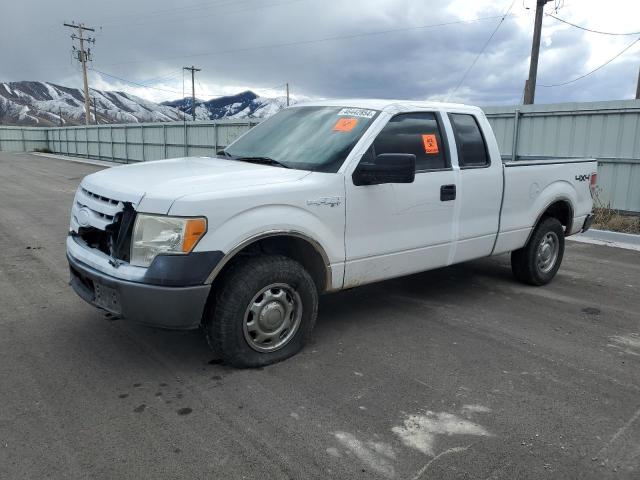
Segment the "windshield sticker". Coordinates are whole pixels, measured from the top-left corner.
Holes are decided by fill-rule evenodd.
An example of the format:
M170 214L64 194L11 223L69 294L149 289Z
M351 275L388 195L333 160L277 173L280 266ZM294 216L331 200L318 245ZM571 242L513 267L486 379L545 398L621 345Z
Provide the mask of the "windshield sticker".
M439 149L437 139L435 134L426 134L422 136L425 152L425 153L430 154L439 154Z
M337 114L340 116L344 116L359 117L371 119L375 116L376 112L375 110L362 109L358 108L344 108Z
M336 123L332 131L339 132L349 132L353 130L356 126L359 120L355 118L340 118Z

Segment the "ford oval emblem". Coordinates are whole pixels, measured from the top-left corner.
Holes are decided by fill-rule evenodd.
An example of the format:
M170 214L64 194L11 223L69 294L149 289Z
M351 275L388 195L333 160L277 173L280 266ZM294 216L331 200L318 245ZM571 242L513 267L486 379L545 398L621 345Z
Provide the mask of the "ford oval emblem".
M76 216L79 225L83 227L89 226L90 224L91 215L89 209L86 207L82 207L78 212Z

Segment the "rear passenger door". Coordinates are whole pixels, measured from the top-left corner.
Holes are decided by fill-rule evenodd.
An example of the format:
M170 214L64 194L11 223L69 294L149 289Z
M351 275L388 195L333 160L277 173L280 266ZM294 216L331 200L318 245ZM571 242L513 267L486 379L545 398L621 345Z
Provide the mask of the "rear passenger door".
M454 135L460 172L459 177L458 202L458 221L456 227L456 243L453 256L453 264L488 255L492 252L499 225L499 212L502 199L503 180L502 175L502 162L497 152L496 163L492 163L491 153L482 130L490 127L485 117L465 113L450 113L449 117Z
M360 161L371 162L379 153L416 154L416 173L414 183L355 186L351 177L346 177L347 199L345 288L361 284L448 265L453 241L453 227L456 198L456 180L451 165L447 139L443 125L444 117L434 112L400 113L391 118L375 139Z

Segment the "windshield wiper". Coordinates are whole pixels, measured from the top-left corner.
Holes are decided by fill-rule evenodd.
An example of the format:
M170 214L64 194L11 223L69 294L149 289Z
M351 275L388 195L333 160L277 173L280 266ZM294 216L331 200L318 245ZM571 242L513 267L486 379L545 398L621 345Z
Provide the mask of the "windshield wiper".
M279 166L285 168L292 168L279 161L269 157L265 156L248 156L246 157L234 157L235 160L243 161L251 163Z

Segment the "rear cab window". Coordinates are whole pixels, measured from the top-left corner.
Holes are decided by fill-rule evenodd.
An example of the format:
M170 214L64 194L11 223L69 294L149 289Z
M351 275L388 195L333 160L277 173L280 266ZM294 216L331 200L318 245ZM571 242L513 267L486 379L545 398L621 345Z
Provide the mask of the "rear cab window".
M459 165L461 169L470 168L481 168L490 166L490 159L485 140L475 115L468 114L450 113L449 116L454 134L457 148L458 158Z
M416 172L449 169L450 165L446 141L443 135L438 116L432 112L400 113L391 118L376 138L365 156L364 161L371 161L379 154L412 154L416 156Z

